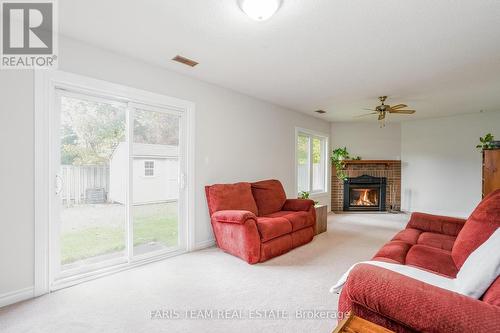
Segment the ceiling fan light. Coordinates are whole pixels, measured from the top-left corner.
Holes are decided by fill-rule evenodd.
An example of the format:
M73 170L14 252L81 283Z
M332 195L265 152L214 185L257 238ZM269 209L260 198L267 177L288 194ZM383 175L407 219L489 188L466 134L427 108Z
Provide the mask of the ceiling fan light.
M239 4L242 11L251 18L255 20L262 21L266 20L273 16L277 11L281 5L282 0L239 0Z

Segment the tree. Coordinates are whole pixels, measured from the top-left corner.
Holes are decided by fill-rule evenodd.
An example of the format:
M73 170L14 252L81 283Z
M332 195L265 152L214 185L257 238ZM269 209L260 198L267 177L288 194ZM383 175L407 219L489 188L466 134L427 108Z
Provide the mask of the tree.
M310 151L309 141L311 138L312 142L312 154L313 164L321 163L321 139L314 137L310 137L303 135L299 135L297 145L298 143L298 163L302 165L308 163L309 157L309 149Z
M61 160L62 164L83 165L107 164L114 150L119 143L125 141L125 111L122 106L109 103L105 103L90 101L68 97L61 97Z
M135 113L134 126L134 143L140 143L153 144L170 145L179 146L179 117L174 115L163 113L137 110Z

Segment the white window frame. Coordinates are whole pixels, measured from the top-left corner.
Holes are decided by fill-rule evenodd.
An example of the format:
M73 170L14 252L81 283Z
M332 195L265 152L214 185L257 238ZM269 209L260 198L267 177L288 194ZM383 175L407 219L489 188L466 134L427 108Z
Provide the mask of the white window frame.
M143 176L146 178L152 178L156 177L156 165L154 160L144 160L144 172ZM152 174L150 175L147 174L148 169L152 171ZM152 166L153 167L148 167L147 165L149 162Z
M62 71L34 70L35 114L35 190L34 195L35 199L34 282L34 296L39 296L55 290L126 269L190 251L195 249L194 209L195 187L194 162L195 104L191 102L125 86ZM73 277L55 286L51 285L53 281L52 270L50 239L53 237L50 225L52 210L52 199L55 188L51 153L53 136L58 135L58 130L54 128L56 95L58 89L77 90L96 97L103 96L131 104L147 105L151 108L161 110L178 110L173 112L183 112L186 132L186 141L182 152L185 163L185 174L181 174L179 180L181 187L185 188L183 200L186 205L181 208L185 225L179 225L179 233L186 236L179 240L184 244L182 249L156 256L145 257L137 256L132 260L121 264ZM132 111L128 113L127 119L129 123ZM128 126L130 139L132 126ZM128 168L132 167L131 157ZM129 252L134 248L129 245ZM129 140L129 151L131 144Z
M316 197L328 195L329 191L329 139L328 134L323 133L316 131L298 127L296 127L295 130L295 189L298 195L300 191L298 181L298 170L299 166L298 159L298 139L299 135L304 135L309 137L309 191L310 197ZM324 178L324 188L321 190L313 190L313 160L312 156L313 148L313 138L317 138L321 140L324 140L324 144L322 148L324 151L324 158L323 162L325 171L323 176Z

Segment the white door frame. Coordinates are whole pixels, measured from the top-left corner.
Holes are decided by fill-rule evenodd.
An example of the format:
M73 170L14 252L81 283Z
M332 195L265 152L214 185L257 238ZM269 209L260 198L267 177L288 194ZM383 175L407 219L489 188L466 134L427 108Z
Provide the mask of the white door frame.
M191 102L121 85L62 71L56 71L36 70L34 75L35 113L34 119L35 125L35 154L34 158L35 176L35 188L34 197L35 205L34 274L34 296L38 296L49 292L51 279L50 272L50 225L52 200L55 189L55 184L51 174L51 161L55 157L51 155L51 143L54 135L59 135L59 129L54 129L55 115L55 99L56 89L70 89L85 92L93 96L108 96L129 103L135 103L182 111L185 115L187 133L185 147L186 174L183 180L185 184L184 201L187 205L184 209L186 228L185 251L191 251L195 248L194 207L195 189L194 185L195 111L195 104ZM131 264L122 265L112 270L106 270L99 273L102 275L163 258L161 256L146 260L136 260ZM92 274L85 279L90 279L99 276L99 274ZM77 283L69 281L69 285Z

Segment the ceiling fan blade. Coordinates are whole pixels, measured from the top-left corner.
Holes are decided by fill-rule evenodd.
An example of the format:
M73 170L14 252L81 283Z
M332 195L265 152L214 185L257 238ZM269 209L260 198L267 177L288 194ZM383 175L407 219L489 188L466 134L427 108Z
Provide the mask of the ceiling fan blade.
M404 104L397 104L399 105L389 106L391 107L389 108L394 110L404 108L408 106Z
M363 110L376 111L378 111L376 109L364 108L363 109Z
M355 116L352 118L359 118L372 115L377 114L377 112L373 112L371 113L360 115Z
M390 110L392 111L388 111L392 114L412 114L416 112L415 110Z

